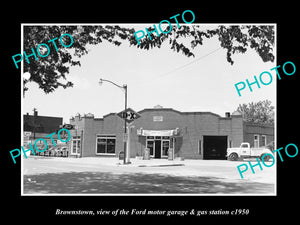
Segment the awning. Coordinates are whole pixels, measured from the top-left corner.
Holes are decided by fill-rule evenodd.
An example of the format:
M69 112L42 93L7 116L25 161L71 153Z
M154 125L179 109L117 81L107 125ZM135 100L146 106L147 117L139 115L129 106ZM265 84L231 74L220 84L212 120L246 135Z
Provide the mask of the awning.
M178 128L171 130L149 130L139 129L137 130L137 134L143 136L173 136L178 134Z

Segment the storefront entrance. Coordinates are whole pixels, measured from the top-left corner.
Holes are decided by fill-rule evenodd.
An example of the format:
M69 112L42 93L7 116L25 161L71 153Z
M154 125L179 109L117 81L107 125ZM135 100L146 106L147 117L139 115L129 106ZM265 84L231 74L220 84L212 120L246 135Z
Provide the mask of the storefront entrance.
M147 136L146 139L146 148L149 148L150 152L150 156L154 158L167 158L168 156L168 151L170 147L170 143L173 139L168 136Z
M154 149L155 149L154 153L155 151L154 158L161 158L161 140L155 140Z

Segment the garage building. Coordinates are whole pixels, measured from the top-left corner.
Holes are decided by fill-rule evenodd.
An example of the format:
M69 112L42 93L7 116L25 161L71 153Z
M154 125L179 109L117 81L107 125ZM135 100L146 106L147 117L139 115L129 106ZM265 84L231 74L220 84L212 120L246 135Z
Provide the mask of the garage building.
M128 125L128 129L130 144L130 157L143 156L145 149L149 149L151 158L167 158L169 149L173 149L173 156L189 159L225 159L226 151L227 147L236 147L240 146L241 142L249 142L252 147L264 146L273 141L274 141L274 126L270 125L243 122L242 115L237 112L231 113L225 113L224 117L211 112L182 112L169 108L164 108L160 106L152 108L147 108L137 112L141 116ZM78 114L70 119L70 124L74 125L75 129L71 131L72 138L69 145L69 157L114 157L118 156L120 152L124 150L124 120L115 113L111 113L100 118L95 118L93 114L89 113L82 116Z

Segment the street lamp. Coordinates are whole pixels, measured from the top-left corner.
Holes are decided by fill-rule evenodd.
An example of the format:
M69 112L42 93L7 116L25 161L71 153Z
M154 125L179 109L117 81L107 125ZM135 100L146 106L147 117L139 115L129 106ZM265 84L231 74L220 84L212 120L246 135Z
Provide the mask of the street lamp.
M100 87L103 83L104 82L108 82L116 86L124 91L125 95L125 113L127 109L127 85L125 84L122 86L119 85L109 80L103 79L101 78L99 82ZM126 143L124 140L124 155L123 164L127 164L126 160L127 154ZM127 123L125 119L124 120L124 136L126 136L127 132Z

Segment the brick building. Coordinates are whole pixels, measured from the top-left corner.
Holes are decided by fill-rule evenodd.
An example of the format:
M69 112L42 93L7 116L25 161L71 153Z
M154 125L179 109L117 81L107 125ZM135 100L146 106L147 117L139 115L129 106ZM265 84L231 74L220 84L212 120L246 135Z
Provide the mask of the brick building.
M62 125L63 121L63 119L62 117L58 117L40 116L38 114L38 110L37 112L34 108L34 113L33 115L29 115L29 113L26 113L23 117L24 124L23 125L23 130L26 131L34 132L39 133L44 133L48 134L54 132L59 129L60 129L59 126Z
M36 139L42 138L47 140L47 141L50 145L52 142L50 137L44 137L54 132L57 132L60 128L60 127L63 123L63 119L62 117L58 117L42 116L38 115L38 111L35 109L32 111L34 111L33 115L29 115L29 113L26 113L23 117L23 127L24 135L27 133L31 134L27 136L24 136L24 143L28 145L28 142L34 143ZM57 144L58 138L56 133L53 137L53 138ZM38 145L43 143L44 142L40 141L39 140Z
M260 124L254 124L243 122L242 116L235 111L231 116L229 112L223 117L211 112L182 112L169 108L156 107L144 109L138 112L141 117L135 120L129 125L130 153L130 157L143 156L145 148L149 148L151 157L156 158L167 158L169 148L174 149L173 153L174 157L181 157L193 159L225 159L226 151L227 147L235 147L240 146L241 142L249 142L251 146L262 146L274 141L274 127ZM72 140L70 146L70 156L89 157L94 157L117 156L124 147L124 120L118 117L116 113L111 113L100 118L94 118L94 115L89 113L83 116L77 115L70 119L70 124L75 125L76 129L71 130Z

